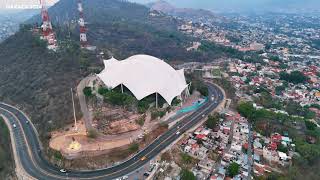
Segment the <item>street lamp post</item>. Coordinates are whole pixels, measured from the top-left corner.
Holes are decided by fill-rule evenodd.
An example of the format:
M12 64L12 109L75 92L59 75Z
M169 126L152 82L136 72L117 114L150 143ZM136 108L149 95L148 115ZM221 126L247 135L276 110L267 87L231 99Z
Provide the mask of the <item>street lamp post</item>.
M75 103L74 102L73 91L71 87L72 102L73 108L74 121L75 131L79 130L77 128L77 122L75 110Z

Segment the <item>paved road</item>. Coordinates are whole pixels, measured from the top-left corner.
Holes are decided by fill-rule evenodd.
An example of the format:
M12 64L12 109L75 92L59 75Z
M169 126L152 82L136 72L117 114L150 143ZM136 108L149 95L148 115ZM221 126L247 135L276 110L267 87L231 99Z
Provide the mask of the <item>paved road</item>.
M79 85L77 87L77 93L79 100L79 102L82 114L83 114L83 118L85 123L85 126L87 131L91 129L92 129L92 120L93 118L91 113L88 109L85 96L83 93L83 89L87 86L90 81L94 79L94 77L92 76L88 76L80 81Z
M37 179L46 180L69 179L87 179L100 180L114 179L125 175L136 170L148 162L157 155L164 149L172 143L182 134L197 124L207 115L215 109L224 98L222 91L216 86L208 83L209 93L209 97L214 96L214 101L211 101L211 98L201 107L195 112L182 120L167 131L167 132L160 136L152 143L129 160L115 166L109 168L90 171L70 171L67 173L61 173L58 168L48 162L44 157L45 157L41 150L41 145L35 129L31 123L26 124L26 121L30 121L24 113L15 108L0 102L0 114L9 120L11 124L15 124L18 126L13 130L15 141L16 145L16 149L19 159L21 165L28 174ZM145 160L141 160L142 156L147 158Z
M248 143L249 147L248 145L248 153L247 151L248 159L249 162L248 163L249 168L248 169L248 179L250 180L252 176L253 168L252 169L253 165L253 148L252 150L253 144L253 138L252 125L253 124L249 123L249 128Z

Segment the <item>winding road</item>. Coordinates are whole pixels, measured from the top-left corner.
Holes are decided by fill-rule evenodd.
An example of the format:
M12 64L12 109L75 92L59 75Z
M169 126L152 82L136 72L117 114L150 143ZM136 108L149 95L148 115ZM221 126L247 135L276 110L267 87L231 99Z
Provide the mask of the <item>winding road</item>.
M41 143L39 140L37 132L29 119L23 112L12 106L0 102L0 115L11 125L10 129L12 129L11 134L13 146L17 157L15 160L25 173L35 179L43 180L78 179L102 180L114 179L129 174L144 165L157 155L163 150L179 138L182 134L190 129L203 120L203 118L213 111L224 99L224 95L220 88L215 85L207 83L209 91L209 101L188 117L184 118L144 149L140 151L130 159L118 165L104 169L88 171L69 171L66 173L61 173L59 168L50 163L46 160L41 147ZM14 123L17 127L12 127Z

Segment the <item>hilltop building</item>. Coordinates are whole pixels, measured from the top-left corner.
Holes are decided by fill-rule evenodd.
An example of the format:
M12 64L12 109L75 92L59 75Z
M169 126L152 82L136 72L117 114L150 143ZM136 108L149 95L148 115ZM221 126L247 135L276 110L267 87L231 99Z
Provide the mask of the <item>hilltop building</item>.
M101 73L97 75L103 82L108 88L112 89L120 85L128 88L138 100L140 100L152 94L156 93L156 98L160 94L170 106L172 101L175 97L179 96L185 91L187 95L189 95L188 86L184 74L184 69L176 70L164 61L152 56L146 55L136 55L120 61L114 58L108 60L104 60L105 69Z

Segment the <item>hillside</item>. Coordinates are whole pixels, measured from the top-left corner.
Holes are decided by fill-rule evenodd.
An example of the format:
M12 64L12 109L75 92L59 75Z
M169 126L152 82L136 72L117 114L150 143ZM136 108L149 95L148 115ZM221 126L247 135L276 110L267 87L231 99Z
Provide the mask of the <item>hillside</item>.
M83 76L80 72L79 50L70 51L69 49L56 53L51 53L46 49L45 44L36 37L27 29L23 29L0 44L0 101L4 101L9 103L18 105L24 109L31 117L34 121L38 130L43 136L47 132L55 128L60 127L68 120L72 118L72 110L70 88L75 86L78 80Z
M109 0L84 0L83 3L85 19L87 23L88 33L88 38L91 43L106 50L111 55L115 56L119 59L123 59L135 54L139 54L143 53L159 57L163 59L183 62L186 61L208 61L229 54L224 52L217 46L216 51L212 53L186 52L186 48L190 46L195 39L184 35L177 30L179 26L182 22L172 17L160 13L155 16L150 16L150 9L142 5L125 1ZM53 24L57 25L72 32L74 40L78 40L78 28L75 22L78 16L76 0L62 0L49 9ZM57 35L59 39L64 39L67 33ZM39 15L28 22L33 22L39 20Z
M4 101L9 103L18 105L24 109L31 117L40 133L42 139L46 140L46 133L54 129L62 127L68 122L72 120L72 110L70 88L75 88L76 84L86 75L90 73L87 69L88 66L103 67L99 63L94 54L89 54L81 52L77 44L78 40L78 29L73 20L77 13L76 8L76 0L62 0L49 10L59 41L63 48L56 53L50 52L45 48L45 44L39 40L39 38L33 35L29 28L24 28L0 44L0 101ZM126 58L131 55L138 54L150 54L171 61L209 61L219 57L232 55L235 52L219 46L211 46L205 51L186 51L185 46L190 44L194 39L187 37L175 30L179 22L171 17L159 14L159 16L153 17L149 16L149 9L144 6L124 1L108 0L85 0L84 3L86 20L88 21L89 33L89 40L100 49L104 51L110 56L114 56L119 59ZM40 17L38 16L31 19L28 23L34 23ZM71 37L69 37L69 30Z
M161 0L151 3L149 3L148 6L152 10L160 11L173 16L183 18L187 20L191 20L197 22L198 20L211 19L221 19L221 17L216 16L213 12L206 10L202 9L184 8L179 8L174 6L168 2L163 0Z
M9 146L10 142L9 130L8 129L3 119L0 117L0 159L0 179L9 179L9 177L13 176L14 165L14 161L11 152L11 146Z

